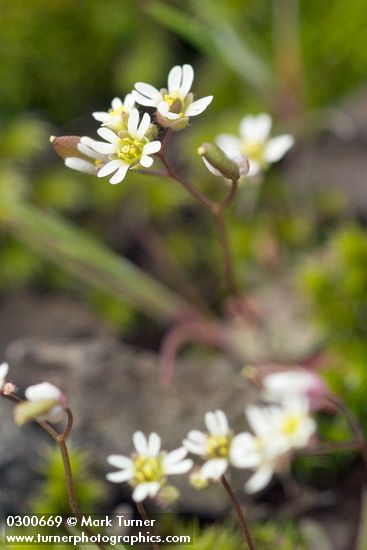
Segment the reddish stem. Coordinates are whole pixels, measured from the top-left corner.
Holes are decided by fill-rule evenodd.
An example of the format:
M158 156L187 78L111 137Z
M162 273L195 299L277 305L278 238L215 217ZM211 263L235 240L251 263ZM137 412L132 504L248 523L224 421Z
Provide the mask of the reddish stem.
M246 519L243 513L239 503L230 485L223 474L221 481L231 501L237 516L247 544L249 550L255 550L255 548Z

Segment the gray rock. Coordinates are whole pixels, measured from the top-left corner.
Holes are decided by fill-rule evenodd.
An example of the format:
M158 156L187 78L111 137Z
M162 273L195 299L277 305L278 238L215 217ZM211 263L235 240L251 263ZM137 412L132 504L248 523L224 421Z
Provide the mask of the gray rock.
M253 398L253 391L239 372L240 365L235 366L223 357L206 355L203 360L185 358L177 364L174 383L169 390L162 390L158 381L158 360L155 354L135 350L122 344L113 334L102 328L96 319L84 306L66 299L36 300L26 297L3 305L0 317L10 319L2 338L1 344L11 368L11 379L19 388L19 395L29 385L47 380L61 388L66 394L75 417L75 426L70 440L76 446L90 455L93 469L102 478L110 468L104 460L109 453L129 454L132 449L131 435L138 428L146 433L157 431L162 437L166 449L170 450L180 445L182 439L191 428L203 429L203 416L206 411L221 408L225 410L234 426L245 428L243 409L246 402ZM1 402L2 422L2 444L0 452L0 474L6 476L6 486L0 497L0 508L18 506L24 499L24 485L31 490L37 481L36 473L40 460L40 450L47 438L37 425L29 425L19 428L13 424L10 411L12 404ZM220 486L202 494L194 491L185 480L177 478L182 492L180 507L187 510L195 510L206 515L217 514L227 509L228 502ZM106 482L106 493L126 495L130 492ZM237 485L242 496L241 483Z
M309 138L303 142L297 143L294 152L290 153L284 168L284 172L288 180L290 188L296 188L298 195L300 188L305 195L321 190L328 191L338 190L346 197L348 206L355 212L365 215L367 210L367 191L366 184L367 158L366 154L367 142L367 89L363 88L334 107L326 109L313 113L313 122L310 115L307 122L313 125Z

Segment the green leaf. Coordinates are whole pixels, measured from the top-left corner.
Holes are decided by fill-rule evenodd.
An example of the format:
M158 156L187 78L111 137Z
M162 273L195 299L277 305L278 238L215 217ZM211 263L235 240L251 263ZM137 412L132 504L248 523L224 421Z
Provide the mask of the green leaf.
M60 267L76 276L82 281L87 283L106 292L110 295L127 302L142 312L163 323L168 323L178 318L184 313L192 312L192 308L181 298L148 275L128 260L115 254L78 227L56 215L46 213L38 208L19 201L8 201L7 206L7 215L4 219L7 229L12 235L44 257L54 262Z
M239 77L263 93L267 93L272 87L271 71L268 66L249 46L228 22L221 20L219 24L212 22L205 22L164 3L154 0L146 5L145 10L154 20L174 32L212 58L218 63L218 58Z

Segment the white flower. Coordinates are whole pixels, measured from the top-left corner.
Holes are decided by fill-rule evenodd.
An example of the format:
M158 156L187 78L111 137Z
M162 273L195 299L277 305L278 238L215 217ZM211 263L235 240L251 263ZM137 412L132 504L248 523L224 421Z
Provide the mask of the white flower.
M254 434L246 433L234 437L231 447L231 463L238 468L250 468L256 470L245 485L245 490L250 493L259 491L269 483L274 473L281 471L288 466L289 454L292 450L305 447L316 430L316 423L309 415L308 400L303 398L295 398L280 406L268 406L264 407L252 406L247 407L245 411L249 424Z
M283 443L289 450L302 448L308 445L310 439L316 430L316 422L309 414L310 405L308 399L302 396L293 396L283 402L281 407L274 408L273 419L273 425L276 435L281 439Z
M128 118L127 127L127 131L121 131L117 134L107 127L103 127L98 130L98 134L108 143L91 140L93 141L88 145L95 151L103 155L108 155L109 161L101 167L97 173L98 177L103 177L114 173L110 180L110 184L117 184L123 180L129 168L132 169L142 166L148 168L153 164L153 159L149 156L160 151L161 145L160 141L150 141L149 136L151 129L151 120L149 115L145 112L139 124L139 113L137 109L132 109ZM85 143L84 138L82 138L82 143Z
M316 408L322 402L322 398L328 394L327 389L323 380L317 375L310 371L298 369L299 370L288 370L269 374L263 378L262 383L263 390L262 395L265 399L276 402L285 402L291 398L295 398L304 396L309 399L312 408Z
M132 93L128 93L122 102L120 98L114 98L111 103L111 108L106 112L93 112L92 115L97 121L102 122L102 126L107 126L115 130L120 130L124 127L126 115L128 115L134 107L135 103Z
M77 146L78 150L86 157L86 159L78 157L66 157L64 162L67 167L82 172L96 175L101 166L102 165L109 161L109 156L107 155L96 152L92 147L98 142L88 137L83 136Z
M193 101L193 95L190 91L193 81L194 75L194 71L191 65L186 64L182 66L175 65L170 71L168 77L168 89L164 89L158 90L150 84L139 82L135 84L135 89L132 93L136 102L144 106L151 107L156 107L159 114L165 119L169 121L177 121L201 114L208 106L211 102L214 96L209 96Z
M144 500L148 497L152 498L156 496L162 487L166 484L167 476L186 473L191 469L193 464L192 460L186 458L187 452L185 448L181 447L169 453L161 450L161 438L155 433L151 433L147 439L142 432L138 431L133 434L133 440L136 451L129 457L118 455L111 455L107 457L107 462L111 465L121 470L110 473L106 476L109 481L117 483L124 482L128 482L134 489L132 497L135 502L140 502Z
M220 410L212 412L207 412L205 416L205 422L208 432L203 432L196 430L190 431L183 443L184 447L193 454L203 457L206 461L201 468L197 476L203 480L211 480L216 481L220 479L227 469L231 461L231 449L233 437L232 431L229 427L227 418L224 412Z
M59 388L47 382L46 382L28 387L25 391L25 395L28 401L35 403L41 403L42 401L49 402L56 402L52 405L51 403L49 410L44 414L38 418L42 420L45 420L56 423L62 420L65 408L67 406L65 397Z
M272 123L271 117L265 112L255 116L245 116L241 121L239 127L239 137L229 134L221 134L217 136L216 142L230 157L240 153L246 154L250 162L249 176L253 176L266 169L272 163L279 161L292 146L294 142L294 138L290 135L286 134L271 138L270 134Z
M2 391L6 383L6 377L8 373L9 369L9 367L8 363L5 363L5 362L0 365L0 392Z
M274 430L274 421L275 407L259 407L250 405L246 408L245 412L250 426L255 435L248 433L243 433L234 437L231 447L231 461L234 467L255 469L255 473L251 476L245 485L245 490L250 493L256 492L262 489L269 483L275 472L279 471L284 461L283 458L288 449L284 441Z

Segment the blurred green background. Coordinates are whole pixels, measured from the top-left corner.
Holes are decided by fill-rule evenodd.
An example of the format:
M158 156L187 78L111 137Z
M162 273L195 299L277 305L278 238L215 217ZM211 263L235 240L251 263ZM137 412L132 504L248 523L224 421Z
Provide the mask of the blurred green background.
M326 115L367 87L367 12L364 0L324 2L313 0L195 0L178 1L76 0L0 0L0 297L26 289L36 293L66 293L91 305L126 341L156 350L177 299L196 302L198 291L215 312L222 313L225 296L221 260L211 219L172 181L132 174L118 187L100 179L66 169L49 144L49 135L86 134L94 137L97 126L90 113L107 109L113 96L125 96L139 79L162 87L173 64L192 63L196 73L194 90L198 97L214 94L213 104L185 131L176 136L174 144L179 170L193 177L198 188L214 197L223 197L223 182L209 176L195 152L199 144L221 132L236 132L240 118L251 112L269 111L274 117L275 132L287 131L296 135L296 149L267 175L263 185L244 184L239 191L238 203L228 216L237 274L244 290L249 296L259 288L290 282L304 302L306 320L311 320L317 333L330 385L343 396L366 425L367 341L367 236L365 230L366 213L348 208L348 181L345 195L331 186L327 190L315 187L305 194L285 172L288 161L294 164L305 146L319 147ZM124 257L162 283L158 290L150 279L141 279L138 290L128 286L137 275L123 261ZM324 432L337 440L347 436L346 426L337 420ZM166 303L166 308L155 315L156 304L145 304L152 287L158 302ZM279 536L270 525L268 540L266 530L259 534L270 547ZM295 548L299 542L292 533L282 548ZM82 270L77 258L83 249L88 267ZM200 549L209 548L214 533L208 532ZM361 199L367 195L367 189L361 189Z
M146 296L129 299L120 290L124 280L115 261L124 256L174 290L172 309L178 293L195 302L198 290L216 311L221 311L224 294L220 257L211 221L174 182L132 174L121 185L112 186L106 181L65 169L50 147L49 134L95 134L97 126L89 113L108 108L112 96L124 96L138 79L162 86L172 64L189 62L196 68L195 92L199 95L213 94L215 100L208 110L174 141L180 170L195 176L199 188L215 197L223 195L223 183L207 175L196 153L197 145L223 131L235 131L242 115L263 110L273 113L276 130L294 132L297 142L293 158L306 142L317 143L325 114L366 85L367 50L365 46L367 15L363 0L340 0L330 3L289 0L260 1L224 0L158 1L130 2L122 0L38 0L30 4L20 0L1 0L0 5L0 224L0 286L2 294L26 287L38 292L67 292L90 303L128 341L156 348L163 330L149 320L154 306L140 307ZM277 166L262 186L244 185L240 190L237 207L233 209L229 220L237 272L244 289L249 293L263 283L274 284L283 277L296 283L307 302L327 349L331 351L333 367L341 362L350 375L334 383L358 396L359 412L363 410L361 382L365 380L367 343L366 313L367 287L366 237L363 227L363 215L358 217L346 207L347 199L333 188L302 194ZM102 246L109 246L117 255L106 258L102 247L87 249L91 267L98 264L100 284L75 265L76 245L67 258L61 254L63 239L77 240L77 233L67 233L63 224L72 221ZM109 277L103 279L104 264L118 288L112 293ZM56 240L41 241L47 232ZM141 323L150 328L142 337ZM79 249L90 245L80 240ZM54 226L53 217L62 225Z
M198 289L213 308L220 312L223 298L222 267L211 221L174 182L131 174L121 185L112 186L106 181L65 169L50 147L49 134L95 134L97 126L89 113L108 108L112 97L125 95L138 79L162 86L172 64L190 62L196 69L196 96L214 94L214 103L190 128L175 138L179 169L195 175L199 188L215 197L223 194L222 182L209 178L196 154L197 145L223 131L236 131L239 119L249 112L268 111L274 115L276 130L293 132L297 137L296 156L305 141L317 143L324 114L366 85L367 51L365 45L367 14L363 0L338 0L332 3L289 0L260 1L224 0L158 1L130 2L122 0L39 0L30 4L20 0L0 0L0 224L0 286L2 293L28 286L40 293L65 291L92 304L127 340L156 348L162 330L136 310L135 298L128 304L124 295L110 291L110 281L85 286L82 273L49 242L41 244L41 235L54 230L55 238L66 239L63 227L51 229L49 221L40 218L44 212L74 222L95 239L134 262L187 300L195 300ZM248 292L263 282L274 284L281 276L298 282L328 346L344 365L351 365L352 373L346 381L356 392L366 369L366 236L357 218L345 207L347 200L333 188L303 194L275 167L262 186L243 185L239 193L238 204L229 217L237 272L243 287ZM90 263L108 264L102 250L89 250ZM143 321L150 328L145 342L139 329Z

